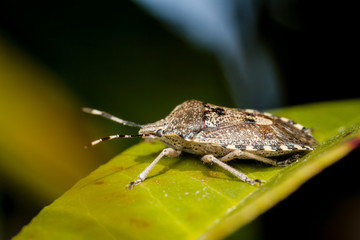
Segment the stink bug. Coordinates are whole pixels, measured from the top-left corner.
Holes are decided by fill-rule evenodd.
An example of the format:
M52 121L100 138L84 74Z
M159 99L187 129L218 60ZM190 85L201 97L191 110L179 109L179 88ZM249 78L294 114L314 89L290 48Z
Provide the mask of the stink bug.
M252 185L261 185L264 181L257 179L251 179L245 174L225 163L234 159L252 159L275 166L285 166L296 160L303 154L312 150L318 143L312 136L310 130L295 122L286 118L273 115L269 113L248 109L241 109L221 107L196 100L189 100L179 105L165 118L153 123L142 125L120 119L105 112L84 107L83 111L95 115L99 115L124 125L139 127L139 134L133 135L113 135L93 141L90 145L95 145L103 141L118 138L125 138L140 137L156 139L167 145L151 164L140 174L136 180L128 184L127 188L131 189L145 180L148 174L159 160L165 156L175 157L179 156L181 152L185 152L201 156L201 160L206 163L215 163L243 181ZM273 157L285 156L280 160Z

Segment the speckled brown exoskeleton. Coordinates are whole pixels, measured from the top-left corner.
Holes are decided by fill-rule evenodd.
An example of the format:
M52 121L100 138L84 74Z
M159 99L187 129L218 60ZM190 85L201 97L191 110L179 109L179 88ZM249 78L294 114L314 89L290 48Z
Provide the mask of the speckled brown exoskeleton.
M86 108L82 109L87 113L99 115L119 123L130 126L140 127L139 134L133 135L113 135L93 141L91 146L103 141L118 138L142 137L156 139L167 145L151 164L139 175L137 179L126 186L130 189L144 181L149 173L158 161L165 156L174 157L179 156L181 152L185 152L201 156L201 160L206 163L215 163L243 181L252 185L261 185L264 181L257 179L250 179L247 175L225 163L234 159L252 159L275 166L286 166L295 161L302 155L312 150L317 145L317 141L313 138L309 129L291 120L268 113L249 109L241 109L221 107L211 104L195 100L189 100L179 105L165 118L155 122L143 125L123 120L100 110ZM284 156L279 160L279 156Z

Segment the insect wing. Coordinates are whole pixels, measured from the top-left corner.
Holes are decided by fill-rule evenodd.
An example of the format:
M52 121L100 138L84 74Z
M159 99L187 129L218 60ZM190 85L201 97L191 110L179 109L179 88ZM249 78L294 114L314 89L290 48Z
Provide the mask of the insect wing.
M198 142L202 142L213 143L218 144L222 146L226 146L233 145L240 149L245 149L246 146L269 145L277 145L282 144L273 132L272 132L270 127L265 127L255 124L241 123L237 125L229 125L221 127L212 127L204 129L195 136L192 140Z
M226 147L249 150L260 150L277 151L284 150L288 151L297 150L312 150L312 147L317 145L316 140L311 135L292 126L291 124L284 122L280 119L273 119L273 124L258 124L250 122L241 121L237 124L233 125L225 122L220 123L213 127L208 127L204 129L196 135L194 136L193 141L206 143L214 143Z

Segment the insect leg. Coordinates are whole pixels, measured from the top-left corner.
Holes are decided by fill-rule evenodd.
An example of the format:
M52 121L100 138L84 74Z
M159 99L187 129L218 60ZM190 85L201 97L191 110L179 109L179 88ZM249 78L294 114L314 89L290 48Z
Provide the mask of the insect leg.
M275 166L286 166L295 161L299 158L300 155L297 154L283 161L277 161L269 158L263 157L259 155L237 149L233 151L221 158L219 159L224 162L232 160L241 156L245 156L250 159L252 159L268 164Z
M282 161L277 161L277 166L286 166L290 164L290 163L297 162L298 160L301 156L300 154L296 154L294 155L293 155L287 159Z
M273 166L286 166L293 162L297 161L299 159L300 155L298 154L294 155L291 157L283 161L278 161L268 158L263 157L256 154L251 153L249 152L245 152L245 150L243 155L248 157L249 158L262 162L269 164Z
M165 156L174 157L176 157L180 155L181 151L177 151L171 148L165 148L167 149L163 149L162 151L148 167L146 167L144 171L139 174L138 179L128 184L127 187L128 189L132 190L134 186L138 185L139 184L144 181L149 173L157 163L159 160Z
M241 180L252 185L254 185L256 184L260 186L261 185L265 182L264 181L257 179L251 179L245 174L233 168L222 161L218 159L212 155L206 155L201 158L205 163L214 163L218 165L232 174L237 177Z

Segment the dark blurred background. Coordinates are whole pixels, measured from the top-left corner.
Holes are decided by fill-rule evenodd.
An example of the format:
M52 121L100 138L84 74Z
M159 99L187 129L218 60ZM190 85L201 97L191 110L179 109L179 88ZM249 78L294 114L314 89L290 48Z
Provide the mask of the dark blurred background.
M359 97L357 82L357 19L354 6L336 1L303 1L293 0L251 1L220 0L176 1L56 1L46 2L1 0L0 5L0 103L1 114L0 159L0 238L6 239L14 235L44 206L48 204L89 172L138 140L115 141L83 153L82 146L94 138L116 133L136 133L136 130L80 113L81 106L96 107L128 120L143 123L152 122L163 117L184 100L196 99L231 107L266 109L322 101L355 98ZM346 177L346 181L357 183L355 168L348 167L360 158L358 150L308 182L293 195L272 209L251 225L252 239L310 239L355 239L360 236L360 190L343 182L341 175Z

